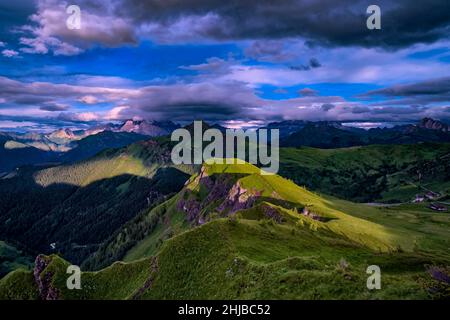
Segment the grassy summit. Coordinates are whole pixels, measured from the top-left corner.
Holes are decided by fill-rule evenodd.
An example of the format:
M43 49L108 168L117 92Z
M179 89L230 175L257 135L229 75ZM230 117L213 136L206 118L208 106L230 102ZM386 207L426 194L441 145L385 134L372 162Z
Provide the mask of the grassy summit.
M410 247L409 240L390 232L388 228L372 222L352 216L344 211L336 209L331 201L296 185L291 181L276 175L261 175L259 168L247 163L242 164L205 164L199 174L192 176L182 191L177 195L125 227L115 240L114 246L124 246L124 239L131 238L136 239L136 235L132 231L138 227L149 230L148 235L131 247L125 256L125 261L131 261L155 254L162 242L171 237L190 228L218 218L234 215L243 219L254 220L273 219L279 222L292 224L309 225L313 228L326 230L345 237L352 241L368 246L379 251L396 251L399 246ZM310 213L307 217L302 213L306 210Z

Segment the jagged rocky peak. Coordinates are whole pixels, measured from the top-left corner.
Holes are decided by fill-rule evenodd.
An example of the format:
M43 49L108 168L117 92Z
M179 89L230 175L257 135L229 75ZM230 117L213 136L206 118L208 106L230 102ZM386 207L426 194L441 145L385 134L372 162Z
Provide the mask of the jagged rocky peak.
M304 128L307 123L306 121L302 120L286 120L284 121L277 122L273 122L269 123L266 127L263 127L263 129L279 129L280 131L280 138L284 138Z
M72 130L71 130L67 128L65 129L60 129L53 132L49 135L49 138L68 139L71 139L75 138L75 135Z
M165 121L157 122L159 121L141 120L135 120L129 119L131 120L126 120L120 128L119 131L126 132L131 132L144 135L153 136L161 136L169 134L178 127L176 124L170 121Z
M199 174L192 180L187 183L177 204L177 210L184 212L187 216L187 220L195 224L201 224L209 219L209 213L214 212L221 216L228 216L240 210L247 209L253 206L259 197L261 197L262 192L253 188L244 188L239 180L243 174L235 173L230 173L210 174L207 164L202 166Z
M450 131L449 129L449 125L446 124L438 120L435 120L431 118L423 118L418 125L421 128L429 129L434 130L442 131L446 132Z
M37 255L35 262L35 266L33 270L33 274L34 280L38 287L39 295L42 300L59 300L59 290L52 284L52 280L54 273L46 270L49 265L52 261L52 256Z
M133 120L129 119L124 122L120 129L120 131L132 132L138 130L143 122L145 121L143 120Z

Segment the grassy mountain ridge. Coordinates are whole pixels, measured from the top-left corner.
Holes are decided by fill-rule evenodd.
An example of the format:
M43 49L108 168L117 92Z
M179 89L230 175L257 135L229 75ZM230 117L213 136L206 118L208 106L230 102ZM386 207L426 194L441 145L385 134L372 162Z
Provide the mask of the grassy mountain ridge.
M284 147L297 147L306 146L320 148L340 148L356 146L380 144L387 145L394 145L405 144L450 142L450 133L446 124L430 119L425 118L417 124L402 125L398 125L391 128L374 128L367 130L346 126L339 122L309 122L291 123L294 127L297 126L297 130L290 127L288 122L274 123L268 126L274 128L280 127L282 134L282 138L279 144ZM286 123L289 134L286 136L282 133L286 131Z
M225 219L219 219L179 235L167 241L157 256L129 263L118 262L107 268L97 272L87 272L82 275L82 283L85 289L79 290L66 290L65 285L67 263L56 256L40 258L48 260L48 266L39 273L41 279L46 279L48 274L52 275L47 286L55 291L58 298L69 299L272 299L307 299L330 298L355 299L392 298L427 298L427 293L417 281L418 276L426 277L419 265L432 262L429 258L414 254L384 255L376 255L362 248L355 247L343 239L339 242L319 232L306 228L264 224L256 221L242 220L235 222ZM365 288L365 269L367 265L375 262L387 271L383 282L387 289L383 291L371 292ZM4 294L9 282L7 278L0 282L0 294ZM404 264L400 267L394 265L399 259Z

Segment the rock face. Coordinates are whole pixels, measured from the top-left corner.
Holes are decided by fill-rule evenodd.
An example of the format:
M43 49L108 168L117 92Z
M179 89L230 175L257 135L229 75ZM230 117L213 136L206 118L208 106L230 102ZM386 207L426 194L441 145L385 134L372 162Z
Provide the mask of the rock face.
M307 123L306 121L300 120L285 120L287 121L275 122L269 123L264 129L278 129L280 133L280 137L281 139L285 138L294 133L304 128Z
M218 212L223 212L228 210L228 214L234 213L237 211L250 208L256 201L261 195L261 193L257 191L251 192L248 190L243 188L238 181L237 183L233 185L231 189L228 193L228 195L225 200L218 208Z
M152 287L155 278L159 269L159 267L157 257L152 257L150 263L150 271L151 269L150 275L146 281L145 281L144 285L135 292L132 297L133 300L139 300L141 297L145 292L146 291Z
M308 207L304 207L302 213L305 216L312 218L314 220L320 221L324 221L324 219L319 215L311 211Z
M69 140L74 139L76 138L75 134L69 129L60 129L56 131L55 131L48 135L48 138L51 139L65 139Z
M180 200L177 202L177 209L184 212L187 216L187 220L197 224L201 224L205 222L205 217L202 217L202 211L207 207L211 205L216 204L211 210L215 211L223 216L227 216L240 210L247 209L253 206L257 199L261 196L260 192L253 190L248 190L242 187L235 175L227 174L222 174L212 177L208 175L204 167L202 167L201 172L191 184L200 186L200 188L208 191L208 195L201 200L192 190L185 189Z
M142 120L128 120L120 127L119 131L126 132L131 132L144 135L151 136L161 136L169 134L172 131L177 128L177 125L169 121L163 122L150 121Z
M417 125L421 128L446 132L450 131L449 130L449 126L446 124L437 120L436 120L429 118L425 118L421 120L421 122Z
M48 272L43 275L42 274L47 267L51 261L51 257L47 257L40 255L36 257L34 270L33 271L34 278L36 283L38 287L40 298L44 300L59 300L59 294L58 289L54 288L51 283L53 274L54 273Z

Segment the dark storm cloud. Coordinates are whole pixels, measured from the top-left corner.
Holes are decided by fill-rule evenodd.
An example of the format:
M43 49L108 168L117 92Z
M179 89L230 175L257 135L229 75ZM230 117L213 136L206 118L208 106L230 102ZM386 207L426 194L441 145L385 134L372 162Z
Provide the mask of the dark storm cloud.
M54 112L61 111L65 111L69 109L69 106L60 104L52 103L47 103L49 104L45 104L39 108L40 110Z
M370 91L365 95L372 95L395 96L403 96L434 95L448 95L450 92L450 77L445 77L443 78L433 79L416 83L404 85L398 85L386 88Z
M371 110L366 106L356 106L352 108L351 111L354 114L362 114L367 113Z
M146 1L130 0L117 7L117 13L132 19L138 24L149 24L149 33L165 41L176 40L177 35L171 30L171 26L177 25L184 38L204 38L220 40L241 39L280 39L292 37L302 37L308 39L312 44L317 43L337 46L342 45L359 45L369 47L386 47L395 48L407 46L419 42L429 43L449 36L450 26L450 8L448 0L417 0L413 2L409 0L390 1L382 0L375 2L381 7L382 17L382 30L368 30L366 26L366 8L374 2L369 0L349 1L319 0L315 1L295 0L274 1L270 0L249 1L235 0L176 0L168 1L152 0Z
M302 71L306 71L317 68L321 67L321 65L319 61L315 58L311 58L308 63L307 65L291 66L290 68L291 70Z
M335 108L335 105L331 104L323 104L321 107L322 110L326 112L330 110Z
M109 47L134 44L147 39L162 43L184 43L206 41L258 40L247 50L246 54L259 60L276 61L285 61L291 59L293 54L284 48L280 40L303 38L308 45L381 47L391 49L406 47L416 43L431 43L440 39L448 39L450 32L450 2L446 0L400 0L396 1L380 0L375 3L380 6L382 15L381 30L368 30L366 26L367 14L367 7L373 3L369 0L344 0L339 2L332 0L284 0L280 1L266 0L251 1L233 0L173 0L169 1L153 0L144 1L138 0L79 0L75 3L81 7L83 28L75 32L65 27L66 18L65 3L54 0L38 0L34 2L21 0L0 5L0 31L9 37L2 40L8 42L14 35L9 32L14 26L22 32L20 43L26 47L20 49L27 53L45 53L52 52L56 55L75 55L97 44ZM321 66L313 59L307 68L313 68Z
M212 83L193 83L191 84L164 86L158 87L156 86L143 88L139 92L130 102L133 107L132 112L137 112L148 117L163 119L183 120L200 118L207 120L239 119L247 117L260 101L254 94L252 90L238 83L217 85Z
M428 108L420 106L414 105L413 106L403 107L393 107L387 106L371 109L371 113L375 115L381 114L394 115L406 115L419 114L426 110Z
M434 79L415 83L403 85L397 85L376 90L370 91L360 97L365 98L374 96L389 97L394 98L391 100L386 100L382 102L386 105L409 105L420 104L424 105L436 102L446 102L450 101L450 77L446 77L442 78Z
M312 58L311 60L310 58L309 65L312 68L317 68L321 67L321 63L315 58Z
M22 95L18 95L12 98L11 101L22 105L30 105L43 103L49 100L49 97L39 96L40 95L27 94L27 93Z

